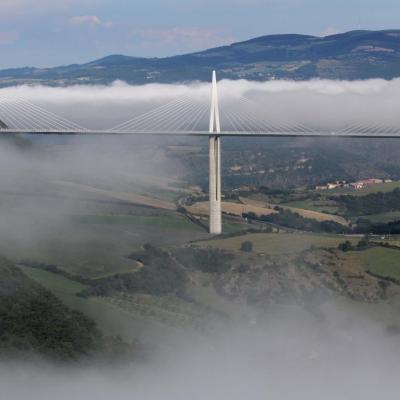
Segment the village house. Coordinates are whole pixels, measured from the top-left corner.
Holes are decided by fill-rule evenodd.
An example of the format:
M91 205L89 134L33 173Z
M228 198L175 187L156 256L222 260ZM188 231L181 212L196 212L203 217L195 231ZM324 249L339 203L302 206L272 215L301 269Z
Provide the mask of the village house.
M380 179L373 178L362 180L361 180L352 183L349 185L355 189L361 189L368 186L378 184L384 183L384 180Z
M349 184L345 181L337 181L333 183L328 183L325 185L319 185L314 188L317 190L333 190L333 189L349 187Z

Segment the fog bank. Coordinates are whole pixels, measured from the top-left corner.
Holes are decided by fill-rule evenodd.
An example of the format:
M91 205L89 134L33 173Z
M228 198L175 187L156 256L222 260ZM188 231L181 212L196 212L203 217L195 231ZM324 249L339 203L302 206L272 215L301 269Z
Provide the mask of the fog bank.
M374 79L362 81L342 81L314 80L301 82L287 81L269 81L264 83L243 80L235 81L222 80L218 83L222 114L222 127L228 129L230 122L224 112L239 112L245 109L255 117L278 124L300 124L321 129L341 129L352 125L375 126L398 129L400 125L400 116L398 112L398 100L400 96L400 78L389 81ZM88 128L97 128L106 129L112 127L176 99L184 97L199 104L208 105L211 97L210 84L204 83L180 84L151 84L139 86L132 86L122 82L116 82L109 86L92 86L86 85L58 88L39 86L23 86L0 89L0 99L11 99L15 96L19 96L68 118ZM243 98L252 100L244 105ZM206 129L207 117L203 122L203 128Z
M250 326L236 325L210 336L204 341L189 340L179 349L159 354L146 363L140 363L130 367L106 366L79 369L55 368L44 364L37 368L27 365L4 365L0 367L0 382L2 395L9 400L50 400L56 398L61 400L74 399L78 400L143 399L155 400L162 399L180 400L189 399L241 399L258 400L269 398L278 400L337 399L361 400L396 396L398 376L400 372L399 351L400 337L390 336L372 322L361 318L348 312L344 314L331 309L326 321L319 321L299 309L293 309L289 316L286 312Z

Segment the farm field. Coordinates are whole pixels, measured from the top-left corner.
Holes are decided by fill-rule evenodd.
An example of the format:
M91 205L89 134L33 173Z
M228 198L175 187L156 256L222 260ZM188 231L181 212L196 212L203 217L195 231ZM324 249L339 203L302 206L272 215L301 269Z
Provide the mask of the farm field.
M267 215L272 214L277 212L270 208L262 207L254 205L248 204L236 203L224 201L222 203L222 211L227 214L230 214L238 216L242 216L243 213L253 212L258 215ZM198 202L191 206L186 207L189 212L196 215L208 215L209 209L209 202Z
M367 251L353 252L349 253L348 258L349 262L356 263L364 267L363 268L381 276L397 279L400 279L400 250L380 247L377 247L366 250Z
M281 206L298 209L302 209L321 213L330 214L334 214L339 211L339 207L335 205L334 201L324 200L319 200L315 201L311 199L296 201L286 203L282 203Z
M237 216L241 216L245 213L249 213L251 212L259 216L274 214L278 212L272 208L264 207L259 205L251 204L236 203L223 201L222 204L222 209L224 213ZM348 225L348 222L345 218L338 216L310 210L291 207L287 207L286 205L278 205L281 207L297 213L305 218L314 219L318 221L333 221L343 225ZM186 207L187 211L195 215L208 215L209 206L208 202L198 202L191 206Z
M300 215L305 218L312 219L322 222L323 221L332 221L346 226L348 225L348 221L344 218L340 216L333 215L322 212L315 211L311 210L292 207L289 207L285 205L280 205L282 208L287 209Z
M340 216L330 214L325 210L323 210L321 206L318 210L318 208L313 206L313 202L310 200L304 200L306 201L288 203L276 204L280 207L289 210L298 214L305 218L314 219L318 221L333 221L343 225L348 225L348 221L344 218ZM264 200L263 196L258 196L254 198L252 197L248 198L242 197L240 199L246 206L251 207L256 207L259 212L252 211L259 215L268 215L268 212L263 212L263 210L271 210L275 212L274 207L277 205L268 203L266 197Z

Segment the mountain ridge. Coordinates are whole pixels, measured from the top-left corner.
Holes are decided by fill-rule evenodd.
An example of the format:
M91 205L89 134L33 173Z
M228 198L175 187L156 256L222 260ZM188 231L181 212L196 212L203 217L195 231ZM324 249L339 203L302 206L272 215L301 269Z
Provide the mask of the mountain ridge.
M378 31L356 30L323 37L297 34L266 35L244 41L192 53L160 58L149 58L128 56L120 54L114 54L82 64L74 64L49 68L24 67L0 70L0 86L38 83L55 86L78 84L108 84L116 80L122 80L132 84L141 84L153 82L170 83L193 81L209 81L212 69L218 69L220 78L233 79L246 79L258 81L277 79L303 80L316 78L353 80L375 78L391 79L400 76L400 30L390 29Z

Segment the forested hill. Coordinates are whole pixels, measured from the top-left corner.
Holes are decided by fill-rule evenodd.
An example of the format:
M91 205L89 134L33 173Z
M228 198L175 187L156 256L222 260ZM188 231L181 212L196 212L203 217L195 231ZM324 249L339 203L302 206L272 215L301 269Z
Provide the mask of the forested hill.
M54 85L66 85L80 83L109 83L118 79L131 83L138 84L153 82L174 82L198 80L209 81L212 69L217 69L221 78L237 79L244 78L254 80L283 79L303 80L313 78L345 79L349 80L375 78L391 79L400 76L400 30L386 30L384 31L355 31L324 37L292 34L264 36L243 42L190 54L164 58L142 58L114 55L85 64L43 69L33 68L19 68L0 71L0 86L13 85L24 82L33 82Z
M15 356L27 359L33 356L60 361L77 361L83 358L87 359L101 353L111 357L117 357L121 349L131 351L128 347L111 338L105 338L100 331L96 328L95 323L79 312L69 309L57 298L47 290L29 278L12 263L0 256L0 361Z

